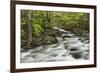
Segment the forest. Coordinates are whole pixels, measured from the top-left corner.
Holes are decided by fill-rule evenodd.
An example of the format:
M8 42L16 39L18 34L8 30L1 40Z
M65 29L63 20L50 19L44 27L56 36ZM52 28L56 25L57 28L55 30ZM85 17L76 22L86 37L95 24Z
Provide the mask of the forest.
M88 40L89 38L89 13L75 12L68 12L54 11L50 11L34 10L21 10L21 48L28 49L29 49L43 45L48 45L57 43L59 41L55 38L61 36L62 33L65 33L63 32L61 32L57 30L57 28L67 30L65 31L69 31L71 32L76 34L74 35L86 37ZM65 36L61 37L64 38L64 37Z

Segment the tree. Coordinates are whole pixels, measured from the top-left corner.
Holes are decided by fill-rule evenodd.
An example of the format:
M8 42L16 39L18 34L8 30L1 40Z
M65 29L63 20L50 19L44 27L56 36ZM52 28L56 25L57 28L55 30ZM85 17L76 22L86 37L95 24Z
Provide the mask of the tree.
M70 31L78 35L84 34L82 36L85 34L89 34L89 15L88 13L76 12L68 12L52 11L48 11L32 10L34 11L30 10L21 10L21 42L22 48L24 47L29 48L33 48L31 47L35 44L31 45L33 41L39 42L37 41L41 40L40 42L44 40L45 39L47 41L46 37L50 37L51 39L50 38L49 43L52 38L55 39L56 39L56 36L58 36L62 33L59 31L57 31L52 28L52 27L56 27L61 28L67 31ZM33 40L34 38L34 41Z
M32 21L31 14L32 16L32 11L28 11L27 15L28 19L27 25L28 31L28 36L27 47L30 48L31 47L32 37Z

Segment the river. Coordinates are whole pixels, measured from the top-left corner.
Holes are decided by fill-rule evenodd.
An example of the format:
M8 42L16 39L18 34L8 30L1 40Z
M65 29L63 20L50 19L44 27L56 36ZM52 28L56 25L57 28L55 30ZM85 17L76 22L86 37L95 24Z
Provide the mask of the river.
M77 36L73 33L69 31L66 31L66 30L55 27L52 29L59 30L61 32L63 32L61 36L60 37L56 37L56 39L59 41L55 44L43 46L42 45L38 47L31 49L26 50L22 49L21 50L21 63L25 63L36 62L51 62L55 61L53 62L58 61L67 61L82 60L88 60L89 58L89 40L85 39L84 37L78 36Z

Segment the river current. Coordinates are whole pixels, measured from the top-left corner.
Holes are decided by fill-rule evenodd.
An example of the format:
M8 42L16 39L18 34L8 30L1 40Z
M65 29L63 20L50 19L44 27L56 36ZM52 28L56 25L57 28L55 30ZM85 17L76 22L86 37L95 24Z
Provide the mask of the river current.
M59 41L55 44L43 46L41 44L41 46L26 50L22 49L21 50L21 63L25 63L36 62L48 62L63 61L67 61L82 60L88 60L89 58L89 50L90 52L89 47L89 40L86 39L80 36L76 36L75 34L70 32L71 31L66 31L66 30L55 27L53 28L56 30L60 30L58 31L64 32L60 37L56 37L56 39Z

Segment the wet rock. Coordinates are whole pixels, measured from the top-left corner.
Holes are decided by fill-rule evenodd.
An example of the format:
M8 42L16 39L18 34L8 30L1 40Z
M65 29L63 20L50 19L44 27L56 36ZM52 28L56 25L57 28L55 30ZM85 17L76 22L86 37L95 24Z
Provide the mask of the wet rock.
M89 40L85 40L85 41L82 42L84 43L89 43Z
M89 52L83 49L72 48L71 50L70 48L70 54L76 59L81 59L79 58L84 59L89 59Z
M54 44L58 42L56 38L51 36L42 36L38 38L34 38L31 45L34 47L32 48L37 47L38 47L42 45L49 45Z
M71 55L76 59L78 59L82 57L82 53L81 55L82 51L78 50L76 51L71 51Z
M54 44L57 43L57 39L53 37L49 36L46 36L43 40L43 44L46 45Z
M67 38L71 38L75 35L70 33L69 33L67 34L62 34L61 36L63 39L67 37Z

